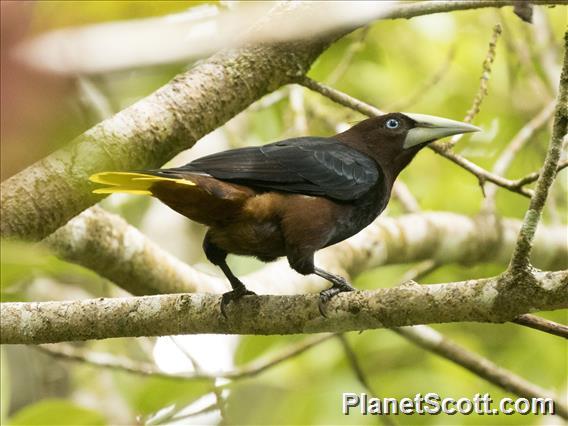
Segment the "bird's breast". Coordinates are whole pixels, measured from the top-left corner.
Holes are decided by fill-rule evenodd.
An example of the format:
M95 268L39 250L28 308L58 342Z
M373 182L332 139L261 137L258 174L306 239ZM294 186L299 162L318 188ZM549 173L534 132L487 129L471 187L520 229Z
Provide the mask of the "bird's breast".
M348 238L354 235L366 227L375 220L386 207L388 203L390 195L390 190L381 182L370 189L368 193L353 202L346 205L341 214L337 215L337 220L333 234L327 246L335 244Z

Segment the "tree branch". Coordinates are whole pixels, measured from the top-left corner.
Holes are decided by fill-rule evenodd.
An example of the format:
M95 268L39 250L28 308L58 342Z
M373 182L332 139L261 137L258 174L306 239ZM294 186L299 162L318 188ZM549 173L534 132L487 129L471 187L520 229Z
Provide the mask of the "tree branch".
M48 235L84 209L102 199L91 193L92 188L87 177L101 170L129 170L159 167L177 153L192 146L200 138L221 125L260 97L291 81L295 75L305 73L314 59L323 51L327 43L319 40L309 42L240 48L221 52L177 77L154 93L90 129L66 147L43 159L2 183L1 199L2 213L0 229L2 237L38 240Z
M443 336L433 329L420 326L392 329L397 333L421 347L445 358L470 371L480 377L502 388L522 397L533 398L552 398L555 402L555 412L564 418L568 418L568 407L562 402L562 398L550 391L542 388L476 354L461 347Z
M454 262L466 265L486 261L507 264L519 227L519 221L506 219L499 221L483 216L472 218L450 213L430 212L426 213L405 215L397 218L381 217L360 234L340 244L321 251L318 257L327 265L337 264L354 276L362 272L381 265L433 260L441 265ZM538 239L542 257L536 257L536 251L532 260L542 268L554 270L568 268L566 258L562 259L568 252L565 242L566 227L550 227L539 230ZM268 264L267 269L273 266Z
M499 175L504 175L517 154L520 150L533 136L536 132L546 124L554 112L555 106L555 102L550 102L532 119L518 131L493 165L492 173ZM497 191L497 186L490 186L486 191L486 195L484 203L484 210L488 212L493 212L495 208L495 199ZM523 186L522 183L519 187Z
M534 236L551 186L556 175L561 153L562 146L568 132L568 30L564 36L564 43L565 51L563 67L560 79L558 99L554 119L552 136L545 160L544 166L537 181L535 192L525 216L523 223L509 267L509 271L513 273L521 272L530 266L530 255Z
M256 376L271 368L300 355L310 349L332 338L335 334L321 334L308 337L289 346L270 356L252 361L247 364L228 371L213 373L196 372L192 373L167 373L157 368L154 364L136 361L130 359L109 354L82 350L68 345L38 345L37 349L58 359L89 364L95 367L115 370L143 376L154 376L179 380L213 380L221 378L236 380Z
M539 177L540 176L540 172L533 172L515 181L515 185L519 187L536 181ZM568 160L562 160L564 161L560 161L556 170L556 174L557 174L568 166Z
M395 7L382 19L391 18L389 19L402 18L410 19L414 17L433 14L484 7L492 7L499 8L507 6L514 6L517 0L460 0L459 2L453 1L419 2ZM559 1L538 0L538 4L543 5L564 4Z
M0 344L32 344L105 338L206 333L241 334L283 334L337 332L433 323L461 321L504 322L531 311L568 308L568 271L547 273L538 272L512 280L507 276L453 283L423 286L412 284L370 292L364 291L342 294L331 300L327 306L327 318L322 317L317 308L319 296L314 294L289 296L264 296L246 297L228 307L228 321L219 312L220 296L200 294L186 294L55 302L3 303L0 319Z
M74 218L65 226L56 231L42 242L59 257L68 261L79 264L92 270L116 284L133 295L142 295L193 292L213 292L218 293L226 291L228 287L225 281L194 269L159 247L142 233L119 216L108 212L95 205Z
M336 336L341 345L347 360L355 376L360 384L373 398L378 398L378 394L375 392L366 376L354 350L344 334L340 333L336 335ZM379 422L386 426L395 426L396 424L392 418L389 415L379 414Z
M559 413L564 418L568 418L568 407L561 405L561 399L551 391L545 390L510 371L500 367L482 356L463 347L444 336L429 326L422 325L410 327L396 327L391 330L428 351L447 359L483 378L493 384L520 396L549 397L554 400ZM566 332L562 327L568 329L568 327L527 314L515 318L512 322L536 328L546 332L559 335ZM407 279L415 280L422 275L429 273L437 267L436 263L430 260L424 262L409 272Z
M440 212L429 212L402 216L396 218L380 217L356 237L319 252L316 259L321 266L355 275L367 269L389 264L414 262L430 259L442 264L455 262L465 264L486 261L498 262L507 265L521 221L506 219L498 221ZM134 295L197 292L221 293L229 289L226 280L196 270L163 250L117 215L110 214L97 206L82 213L44 241L57 256L89 268ZM318 277L304 277L292 271L284 260L279 260L244 278L245 283L258 293L289 294L320 290L326 284ZM563 237L568 231L566 227L539 227L532 261L542 269L553 270L568 268L568 248Z
M498 22L493 28L492 36L487 53L482 65L483 72L480 78L480 84L477 92L475 96L471 107L468 111L463 121L467 123L471 123L476 115L480 112L481 105L488 92L488 83L492 70L492 65L495 59L497 42L502 32L502 27ZM449 146L453 146L465 135L462 133L453 136L448 143Z
M512 322L541 331L568 339L568 326L561 324L532 315L528 314L524 314L512 320Z

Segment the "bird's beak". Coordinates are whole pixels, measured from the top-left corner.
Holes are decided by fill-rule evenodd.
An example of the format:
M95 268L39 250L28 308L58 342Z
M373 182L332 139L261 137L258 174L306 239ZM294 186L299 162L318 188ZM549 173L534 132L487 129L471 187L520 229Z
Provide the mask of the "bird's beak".
M479 127L466 123L429 115L409 113L402 113L416 122L415 127L409 130L405 139L403 146L406 149L424 143L429 142L449 136L464 133L482 131Z

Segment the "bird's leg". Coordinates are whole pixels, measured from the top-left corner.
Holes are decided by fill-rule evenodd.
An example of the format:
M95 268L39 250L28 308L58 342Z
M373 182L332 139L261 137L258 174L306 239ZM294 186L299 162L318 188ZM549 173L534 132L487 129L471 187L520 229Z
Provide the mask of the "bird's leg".
M331 282L333 286L320 292L320 296L318 304L318 308L322 316L326 317L325 310L325 304L336 295L342 292L355 291L356 289L349 284L343 277L327 272L319 268L315 267L313 260L313 251L309 254L296 251L290 250L288 254L288 259L291 267L298 272L304 275L315 274Z
M318 305L319 310L321 314L325 317L325 304L332 298L339 293L344 292L355 291L356 289L352 286L341 276L329 273L319 268L315 267L314 269L314 273L319 276L331 282L333 286L329 288L320 292L320 299Z
M225 312L226 307L231 301L235 301L246 295L255 295L255 293L247 289L243 283L233 274L226 262L227 252L223 250L211 242L207 234L203 243L204 252L209 261L217 266L219 266L229 281L233 290L225 293L222 296L220 308L222 315L227 319L226 310Z
M232 272L225 261L224 261L218 265L228 279L233 289L230 291L223 294L220 307L222 315L227 319L226 310L225 312L226 307L231 301L235 301L246 295L257 295L252 291L247 289L245 286Z

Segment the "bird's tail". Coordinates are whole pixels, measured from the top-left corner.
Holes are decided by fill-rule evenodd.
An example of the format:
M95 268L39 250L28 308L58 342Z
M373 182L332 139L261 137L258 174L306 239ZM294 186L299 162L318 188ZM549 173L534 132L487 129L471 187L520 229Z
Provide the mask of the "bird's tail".
M126 193L144 195L155 195L152 191L152 187L159 182L173 182L178 185L194 186L197 184L186 178L183 179L160 176L138 172L103 172L92 175L89 179L92 182L105 185L105 187L95 189L93 192L99 194Z
M201 175L192 173L182 173L166 169L162 170L137 172L103 172L90 176L91 181L105 186L92 191L98 194L110 194L118 192L132 194L150 195L159 199L174 210L195 221L210 226L231 221L238 213L244 202L256 193L252 189L220 181L210 176Z

